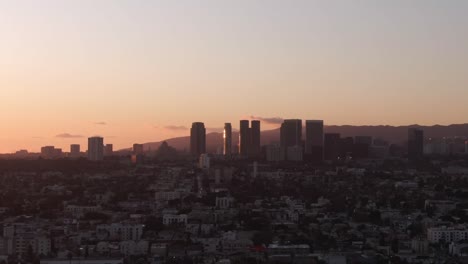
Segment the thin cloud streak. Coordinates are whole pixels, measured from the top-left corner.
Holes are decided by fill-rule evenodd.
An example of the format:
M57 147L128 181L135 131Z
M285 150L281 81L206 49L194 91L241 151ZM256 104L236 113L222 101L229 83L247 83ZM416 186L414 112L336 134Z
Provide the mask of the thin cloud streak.
M276 124L274 125L282 124L284 120L283 118L279 117L269 117L271 118L266 117L250 116L251 119L259 120L267 124Z
M188 129L188 128L184 126L171 125L163 127L168 130L177 131L189 130Z
M96 122L93 124L98 125L107 125L107 123L105 122Z
M63 139L70 138L82 138L85 136L81 135L75 135L67 133L64 133L56 135L56 138L65 138Z

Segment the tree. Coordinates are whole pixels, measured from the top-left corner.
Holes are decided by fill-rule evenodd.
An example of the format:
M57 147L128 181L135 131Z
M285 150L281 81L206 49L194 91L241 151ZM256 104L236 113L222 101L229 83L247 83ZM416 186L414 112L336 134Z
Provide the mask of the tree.
M270 231L258 231L260 232L255 232L252 237L253 244L258 246L261 245L270 245L273 239L273 233Z

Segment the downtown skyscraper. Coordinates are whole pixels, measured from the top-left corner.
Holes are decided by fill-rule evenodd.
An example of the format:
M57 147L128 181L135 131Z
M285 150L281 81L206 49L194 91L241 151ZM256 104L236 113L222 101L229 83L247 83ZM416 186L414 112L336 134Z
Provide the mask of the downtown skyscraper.
M288 119L284 120L280 128L280 143L281 151L285 152L286 159L295 161L302 160L302 152L303 154L302 145L302 120L298 119Z
M192 123L190 138L190 152L193 156L198 157L202 154L206 153L206 130L204 124L205 123L199 122Z
M99 161L103 160L104 154L104 139L101 137L91 137L89 138L88 139L88 159L92 161Z
M310 160L315 161L323 161L324 141L324 124L323 120L306 120L306 128L305 135L306 133L305 146L305 153Z
M232 155L232 128L231 123L225 123L223 133L223 154L224 156L229 157Z
M281 126L280 131L280 144L282 148L286 149L289 147L298 146L302 146L302 120L298 119L286 119L288 120L284 120Z
M240 156L254 158L259 156L261 152L261 144L260 146L261 133L260 120L252 120L249 125L249 120L240 120L239 143L239 152Z

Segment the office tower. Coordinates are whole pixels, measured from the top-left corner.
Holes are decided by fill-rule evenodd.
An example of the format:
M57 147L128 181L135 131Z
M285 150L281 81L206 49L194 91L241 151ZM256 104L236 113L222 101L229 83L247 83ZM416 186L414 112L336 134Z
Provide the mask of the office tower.
M41 147L41 157L44 158L52 158L54 154L55 147L53 146L43 146L45 147Z
M239 154L242 156L247 157L249 153L250 135L249 121L247 120L240 120L239 142Z
M424 141L424 137L423 130L416 128L409 128L408 131L408 157L410 160L414 160L421 159L423 156Z
M104 152L104 146L103 141L104 141L102 137L91 137L89 138L88 139L88 159L92 161L99 161L103 160Z
M206 130L203 122L195 122L193 124L192 122L190 141L190 151L192 155L198 157L202 154L206 153Z
M324 125L323 120L306 120L306 132L305 149L305 153L311 161L323 161L323 149L324 141L323 137L324 129Z
M289 120L284 120L283 124L281 125L280 132L280 144L285 150L289 147L296 146L302 146L302 120L298 119L287 119Z
M133 144L133 154L140 155L144 154L144 145L142 144L135 144L137 143Z
M104 155L107 156L112 156L113 154L113 144L106 144L104 150Z
M336 133L325 133L324 136L324 159L327 160L335 160L339 158L340 156L340 134Z
M280 144L282 151L286 151L286 160L292 160L297 161L296 155L292 156L291 155L298 152L298 148L301 148L302 152L302 120L298 119L290 119L288 120L284 120L282 125L280 129ZM290 156L287 155L290 154Z
M261 153L261 145L260 141L261 135L260 121L258 120L252 120L251 123L250 134L250 138L249 157L250 157L256 158L254 157L259 157Z
M80 155L80 145L78 144L71 144L70 147L70 157L75 158L79 157Z
M232 128L231 123L225 123L224 127L223 136L224 143L223 146L223 154L228 157L231 156L232 152Z
M252 120L249 125L249 120L240 120L239 143L239 154L244 157L255 158L259 157L261 153L261 145L260 141L261 135L260 120Z

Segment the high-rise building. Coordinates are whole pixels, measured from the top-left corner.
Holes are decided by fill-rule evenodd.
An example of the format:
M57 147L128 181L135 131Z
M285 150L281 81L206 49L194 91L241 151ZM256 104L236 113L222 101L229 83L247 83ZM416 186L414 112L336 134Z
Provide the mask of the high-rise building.
M280 144L285 150L289 147L296 146L302 146L302 120L298 119L287 119L289 120L284 120L282 126L281 124L280 133Z
M202 154L206 153L206 130L203 122L195 122L193 124L192 122L190 141L190 151L192 155L198 157Z
M143 144L139 144L135 143L134 145L133 143L133 154L140 155L144 154L144 146Z
M323 161L323 155L324 137L323 139L324 131L324 124L323 120L306 120L306 130L305 149L305 153L310 160L317 161Z
M112 156L113 154L113 144L106 144L104 150L104 155L107 156Z
M76 158L80 156L80 145L78 144L71 144L70 147L70 157L75 158Z
M92 161L99 161L103 160L104 152L104 139L101 137L91 137L89 138L88 139L88 159Z
M327 160L337 160L340 156L341 149L340 148L341 142L340 138L340 134L336 133L325 133L324 136L324 159Z
M261 142L260 144L261 134L260 121L258 120L251 120L250 137L249 157L259 157L261 153Z
M261 145L260 141L261 135L260 120L252 120L249 125L249 120L240 120L239 143L239 154L244 157L248 157L252 158L259 157L261 152Z
M297 155L288 157L288 153L297 153L299 147L301 152L303 146L302 139L302 120L298 119L287 119L289 120L284 120L281 126L280 131L280 145L282 150L286 152L286 160L297 160Z
M408 131L408 158L411 160L415 160L420 159L423 157L424 145L424 135L423 130L416 128L409 128Z
M53 146L43 146L45 147L41 147L41 157L44 158L49 158L53 156L54 151L55 147Z
M250 138L250 134L249 121L247 120L240 120L239 140L239 152L240 156L248 157L249 152Z
M232 152L232 128L231 123L225 123L224 127L223 138L224 142L223 147L223 154L228 157L231 156Z

